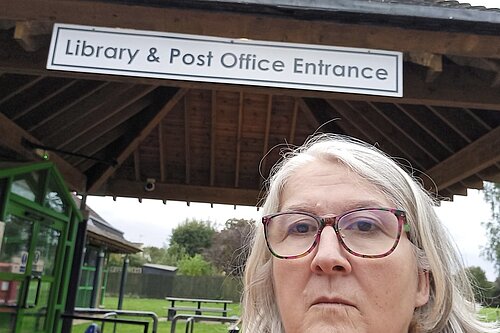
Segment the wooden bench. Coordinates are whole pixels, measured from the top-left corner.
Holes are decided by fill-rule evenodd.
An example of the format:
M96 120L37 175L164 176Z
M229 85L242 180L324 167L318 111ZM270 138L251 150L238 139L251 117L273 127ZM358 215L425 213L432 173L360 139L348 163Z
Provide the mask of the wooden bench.
M178 311L188 312L192 312L196 315L202 315L204 312L221 314L223 317L227 317L227 314L230 309L227 309L227 305L233 302L229 300L222 300L200 299L183 298L173 297L166 297L166 300L170 302L170 306L167 310L167 319L171 320L174 318ZM197 306L186 306L178 305L176 306L175 302L185 302L196 303ZM217 305L222 303L222 307L214 307L209 305Z

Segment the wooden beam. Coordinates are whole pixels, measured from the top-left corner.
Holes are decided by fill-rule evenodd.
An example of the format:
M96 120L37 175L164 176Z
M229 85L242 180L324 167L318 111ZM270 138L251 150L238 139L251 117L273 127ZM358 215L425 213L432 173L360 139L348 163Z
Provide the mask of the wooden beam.
M380 148L393 156L403 157L408 160L413 161L418 168L422 169L422 166L417 161L413 159L408 150L403 147L398 139L386 133L383 128L373 123L373 121L364 114L358 111L348 103L334 100L327 100L327 103L338 113L342 116L342 118L347 120L359 130L367 137L369 138L368 142L372 144L380 143L381 139L385 141ZM386 149L392 149L389 151Z
M136 101L119 112L115 112L112 116L106 119L106 121L98 121L96 125L92 130L92 133L99 133L99 135L85 135L82 139L74 140L69 144L65 146L66 150L78 152L85 147L87 147L93 152L80 152L88 156L92 156L100 150L104 148L97 143L103 138L106 137L107 133L124 123L142 111L152 103L152 97L148 96ZM121 133L122 136L127 133L126 127Z
M88 187L89 191L94 191L102 186L122 163L136 150L139 145L151 132L160 122L184 96L188 90L183 89L179 89L162 108L129 144L129 145L122 150L116 157L117 165L107 167L95 181Z
M14 34L14 39L16 39L23 49L29 52L33 52L45 46L50 39L49 35L52 29L52 22L28 21L19 21L21 22L16 22Z
M239 187L240 162L241 158L241 147L242 133L243 119L244 97L244 93L240 91L239 95L238 116L238 125L236 143L237 143L236 148L236 152L235 175L235 180L234 187Z
M500 36L494 35L439 31L410 29L406 26L397 27L385 25L340 23L335 21L335 15L328 15L329 20L321 13L314 19L312 11L306 19L298 19L290 14L290 17L252 13L238 13L234 12L183 8L152 6L141 6L124 3L97 1L39 0L0 0L0 20L26 21L26 20L51 23L55 22L161 31L239 38L243 37L256 40L269 40L301 43L394 50L406 52L426 52L436 54L448 54L477 57L500 58Z
M269 94L268 99L266 118L266 124L264 130L264 140L263 151L262 156L266 157L269 152L269 141L271 121L272 109L273 96ZM267 158L262 158L261 163L259 167L259 173L261 176L259 179L259 187L262 187L264 180L264 176L266 171Z
M24 109L16 111L16 112L11 119L15 121L27 114L49 100L61 93L75 84L79 80L72 80L70 81L65 83L57 89L53 89L50 93L35 101L30 105Z
M109 96L116 96L133 86L133 85L125 83L121 84L115 83L113 84L107 85L88 98L84 99L79 103L74 105L53 119L44 126L38 128L32 133L38 137L43 137L44 142L48 145L54 145L59 144L59 140L55 139L58 135L67 131L69 126L73 126L73 124L104 105L109 102L108 99Z
M61 148L65 147L74 141L80 138L88 133L105 121L113 117L124 109L148 94L158 87L154 86L134 86L115 96L111 100L106 100L104 104L88 113L79 121L74 123L70 126L66 127L64 131L46 143L50 145L57 145L57 148Z
M298 101L299 106L302 113L306 120L312 128L317 129L320 125L319 121L317 120L312 111L303 98L299 98Z
M0 99L0 105L14 96L21 93L31 87L45 78L44 76L38 76L29 81L25 84L19 87L10 93Z
M467 146L447 159L426 171L427 175L435 182L439 190L446 188L483 170L499 162L500 162L500 125L493 130ZM426 188L433 185L428 180L425 182Z
M435 163L440 160L425 147L419 143L418 138L409 134L408 131L400 127L400 126L395 120L388 116L387 116L385 112L379 108L375 103L367 102L370 107L383 119L384 119L388 126L386 127L392 127L398 131L401 140L402 137L406 137L409 142L410 142L412 147L418 147L421 151L432 159Z
M35 161L39 161L40 157L35 154L32 149L26 147L23 143L24 140L40 145L44 144L18 126L4 115L0 112L0 134L0 145L15 152L29 160ZM54 162L60 172L65 180L70 190L81 192L85 192L86 177L79 171L65 161L65 160L54 153L49 153L50 160Z
M184 98L184 123L185 145L185 183L189 185L191 180L190 177L191 159L190 148L190 144L191 138L190 140L189 111L189 98L185 97Z
M299 102L297 98L294 98L294 104L292 112L292 116L290 124L290 129L289 136L288 141L289 139L289 143L293 145L295 140L295 136L297 123L297 118L299 107Z
M138 182L114 179L110 179L105 189L88 192L92 194L129 197L137 197L164 200L171 200L191 202L205 202L217 204L245 205L252 206L256 206L262 194L260 190L217 187L176 184L170 184L155 182L155 190L148 192L144 190L144 182Z
M404 96L400 98L394 97L376 96L307 90L274 88L270 87L247 86L186 81L110 75L56 71L46 69L47 54L46 50L32 53L21 52L11 40L0 37L0 44L4 45L4 49L0 54L0 72L27 75L41 75L55 77L86 79L125 83L180 87L191 89L219 90L233 92L248 92L260 94L287 95L295 97L308 97L329 99L368 100L376 102L414 104L421 105L421 104L450 107L465 107L473 109L487 109L500 111L500 96L498 90L474 75L474 71L469 68L451 68L447 67L441 75L430 84L425 82L426 69L420 66L409 63L405 63L403 67L404 89Z
M216 96L216 92L214 89L211 94L211 137L210 160L210 185L213 186L215 181L216 151L216 119L217 119L216 115L217 109Z
M167 137L163 135L163 129L162 127L163 119L159 122L158 129L158 139L160 166L160 182L164 182L165 180L165 171L166 157L165 150L168 145L165 144L166 138Z
M141 177L140 160L140 156L139 145L133 153L134 168L134 172L135 180L137 181L141 181Z
M407 57L409 61L427 67L427 70L425 82L429 83L433 81L441 74L443 70L442 61L442 55L438 54L434 54L427 52L410 52Z
M50 115L46 117L38 123L32 125L27 131L31 132L46 124L46 123L63 113L67 110L81 103L85 99L93 94L97 91L101 89L110 84L110 82L99 82L91 89L85 92L83 92L76 98L70 101L64 106L56 110L53 110ZM42 78L44 77L39 77Z

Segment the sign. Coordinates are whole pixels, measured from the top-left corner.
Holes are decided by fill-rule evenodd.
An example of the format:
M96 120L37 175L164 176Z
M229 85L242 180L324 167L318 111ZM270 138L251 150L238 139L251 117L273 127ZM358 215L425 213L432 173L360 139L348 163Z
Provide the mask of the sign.
M61 24L54 24L47 65L48 69L57 70L181 80L264 86L299 89L329 91L402 97L402 52L355 48L335 47L316 45L284 43L146 31Z

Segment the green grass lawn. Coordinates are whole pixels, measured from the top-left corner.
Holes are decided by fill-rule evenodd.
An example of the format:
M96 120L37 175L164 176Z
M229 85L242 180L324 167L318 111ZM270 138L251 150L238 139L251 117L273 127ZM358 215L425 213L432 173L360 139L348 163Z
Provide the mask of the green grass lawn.
M500 307L499 309L495 308L483 308L482 310L481 308L480 314L483 315L488 322L493 322L500 318Z
M123 310L131 310L148 311L156 313L160 319L158 329L158 333L170 333L171 327L171 321L166 321L167 311L169 304L166 300L156 299L146 299L126 297L123 302ZM227 333L228 326L224 324L214 323L202 323L199 322L194 325L193 333ZM500 319L500 309L492 308L484 308L479 312L486 317L486 321L497 321L497 315ZM142 327L126 325L117 326L116 332L121 333L143 333ZM110 309L116 309L118 302L117 297L106 297L104 304L105 308ZM231 309L228 316L240 316L240 303L228 304L228 309ZM90 323L75 325L72 333L83 333ZM184 333L186 326L184 322L179 321L176 328L176 332L180 332ZM106 324L103 333L113 333L113 326L110 324ZM123 319L142 320L142 318L134 317L128 317L119 316ZM183 303L182 306L195 306L197 304ZM152 332L152 323L151 321L148 332ZM211 315L209 312L207 315Z
M167 311L170 303L165 300L157 299L144 299L139 298L125 297L123 301L123 310L127 310L148 311L156 313L160 319L158 327L158 333L170 333L171 327L171 321L166 321ZM228 324L196 322L194 325L193 333L227 333ZM116 333L142 333L144 327L121 324L116 327ZM118 304L118 297L105 297L104 305L106 309L116 309ZM228 316L240 316L240 307L239 303L228 304L229 311ZM83 333L90 324L90 322L86 323L81 323L73 327L72 333ZM185 332L186 325L184 321L179 321L176 326L176 332ZM103 333L113 333L113 325L106 322ZM139 317L130 317L120 316L119 319L147 320ZM196 303L184 303L183 301L182 306L192 306L196 307ZM150 321L148 332L152 332L152 321ZM218 314L205 313L208 315L216 315Z

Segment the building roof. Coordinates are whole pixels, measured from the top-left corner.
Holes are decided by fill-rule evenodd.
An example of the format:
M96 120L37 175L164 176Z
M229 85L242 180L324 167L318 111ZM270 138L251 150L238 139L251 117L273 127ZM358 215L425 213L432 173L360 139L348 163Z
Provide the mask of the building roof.
M159 270L167 271L171 272L175 272L179 269L177 267L173 266L164 265L156 264L143 264L143 267L151 268Z
M251 205L257 205L262 195L262 187L271 167L279 158L279 149L270 149L282 143L300 144L319 127L324 131L350 135L376 145L408 166L429 191L445 198L466 194L467 188L482 188L483 181L500 182L500 20L500 12L440 1L284 0L279 1L179 0L76 1L66 0L0 0L0 132L9 134L0 137L0 154L13 159L38 159L31 149L23 144L26 140L51 149L51 159L55 161L71 188L84 194ZM398 51L404 54L404 94L402 98L304 90L56 71L46 70L50 33L54 22L257 40ZM144 190L148 178L156 181L154 191Z
M114 227L108 222L105 220L90 207L88 205L84 208L87 212L87 234L88 242L93 245L106 247L111 252L129 254L140 252L143 250L138 245L125 239L122 231ZM79 207L82 201L76 196L72 196Z

